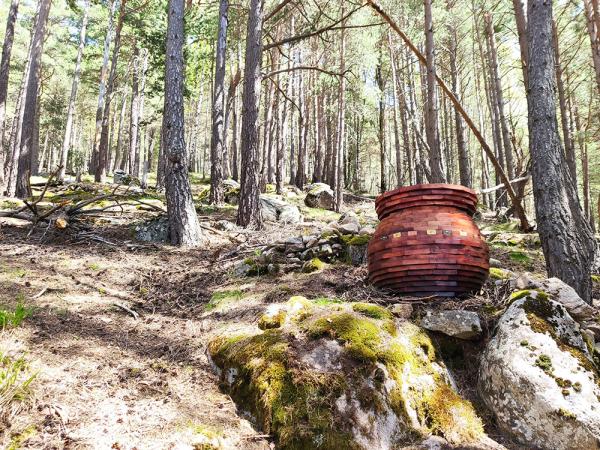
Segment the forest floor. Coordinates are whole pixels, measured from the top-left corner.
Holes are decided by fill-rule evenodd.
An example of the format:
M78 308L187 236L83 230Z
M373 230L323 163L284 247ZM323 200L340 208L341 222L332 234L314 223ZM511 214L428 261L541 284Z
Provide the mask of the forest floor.
M225 448L272 449L271 441L252 426L226 394L222 393L205 353L208 340L224 326L242 328L255 325L267 304L286 301L293 295L379 302L391 300L366 284L367 269L339 263L315 274L294 273L237 279L232 273L232 264L259 245L312 232L317 223L337 219L335 212L302 209L309 221L299 225L270 224L265 231L209 234L210 241L203 249L181 250L165 245L135 243L132 239L132 224L149 214L136 208L118 216L119 220L92 220L90 230L75 232L37 229L28 237L29 225L18 221L6 221L0 228L0 309L13 310L22 303L30 314L20 326L0 331L0 371L21 356L28 363L21 368L20 379L35 375L28 392L0 418L0 448L70 449L83 448L148 449L210 448L209 442ZM502 246L492 246L493 257L499 259L505 267L544 273L540 250L516 251ZM494 305L503 295L492 281L480 295L464 302L445 302L443 307L480 308L482 304ZM206 224L222 219L234 220L233 208L201 210L201 218ZM366 202L348 208L374 216L373 204ZM240 252L239 237L246 241ZM472 368L462 375L473 376Z

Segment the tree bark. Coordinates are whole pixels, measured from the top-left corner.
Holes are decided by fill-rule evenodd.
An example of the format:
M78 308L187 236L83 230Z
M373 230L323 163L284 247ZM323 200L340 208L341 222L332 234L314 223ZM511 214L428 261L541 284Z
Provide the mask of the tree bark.
M567 163L570 171L573 182L577 185L577 171L576 158L573 140L570 131L568 120L569 120L567 107L567 103L563 79L563 73L560 61L560 51L556 23L553 21L553 38L556 78L556 82L559 101L561 124L564 145Z
M379 90L378 103L378 131L377 136L379 145L380 161L380 192L383 193L387 191L386 170L387 163L386 158L386 135L384 126L385 124L385 83L382 71L382 55L380 51L379 56L378 64L376 68L376 79Z
M60 160L60 170L57 177L59 182L63 182L65 176L68 157L71 146L71 139L74 113L81 70L81 65L85 44L88 19L89 4L86 1L84 8L84 14L80 31L79 45L71 89L65 129Z
M438 124L437 109L436 76L434 41L434 35L432 13L432 0L424 0L425 22L425 47L427 75L426 79L427 83L427 98L425 111L426 113L426 133L427 143L429 147L429 156L431 172L431 183L445 183L445 179L442 162Z
M126 13L126 8L127 0L121 0L119 16L115 32L114 44L110 71L106 88L102 118L100 138L98 149L98 157L95 169L95 182L104 182L106 175L109 155L108 140L110 113L111 105L117 70L118 58L120 51L122 30Z
M593 65L595 70L596 82L598 90L597 92L600 93L600 29L598 29L598 24L592 0L585 0L583 1L586 18L587 28L590 41Z
M494 29L493 22L491 14L486 14L484 17L489 44L490 54L490 66L492 78L492 86L495 92L494 98L497 104L498 117L502 140L504 155L506 164L507 176L512 180L515 175L510 136L508 125L504 109L504 99L502 85L499 72Z
M35 30L29 55L30 65L25 93L23 120L19 161L16 184L16 196L20 198L28 198L31 194L29 180L31 173L32 155L36 155L37 151L33 148L38 140L34 134L40 130L36 127L36 118L39 99L38 97L40 80L41 64L45 32L48 18L51 6L51 0L40 0L39 11L35 26Z
M164 141L164 162L166 197L171 243L177 245L190 247L199 245L204 239L195 209L190 185L188 177L188 158L186 154L184 126L184 98L183 94L185 73L183 49L185 36L184 31L184 0L169 0L166 49L165 72L164 113L163 119Z
M241 147L241 184L240 201L237 218L237 224L246 228L261 229L263 222L260 206L259 191L259 139L258 126L260 93L262 80L261 72L262 58L262 25L263 7L262 0L251 0L247 29L244 78Z
M552 46L552 2L545 0L528 0L528 16L529 90L528 101L530 148L533 163L532 168L533 186L536 208L538 227L546 262L549 277L557 277L573 287L586 302L591 303L592 288L591 269L597 247L591 228L584 215L580 205L575 187L567 167L558 130L555 103L555 87L554 54Z
M119 0L112 0L109 12L107 32L105 37L103 51L103 59L100 76L98 99L96 113L95 129L92 154L90 168L90 173L95 173L96 167L99 157L99 149L100 137L102 129L103 111L105 102L106 86L108 75L108 66L110 54L110 47L113 39L114 15L115 15Z
M226 64L228 15L229 4L229 0L220 0L218 33L216 51L215 80L213 100L211 146L211 173L210 194L209 199L211 204L220 205L224 203L223 172L224 142L224 131L225 86Z
M345 27L346 21L343 19L340 40L340 65L339 72L341 75L339 78L338 103L338 119L336 151L335 178L335 187L334 191L335 209L337 213L341 212L343 204L344 172L345 140L346 129L345 112L345 101L346 79L345 75L346 67L346 34ZM341 0L341 16L344 17L345 13L345 0Z
M521 63L523 75L523 81L527 92L528 89L528 69L529 59L527 39L527 20L525 16L524 8L522 0L513 0L513 6L518 36L521 56Z
M12 0L10 8L8 13L7 22L0 63L0 194L4 193L5 185L4 169L5 161L5 156L8 150L5 138L6 110L10 64L12 48L14 40L14 30L18 12L19 0Z

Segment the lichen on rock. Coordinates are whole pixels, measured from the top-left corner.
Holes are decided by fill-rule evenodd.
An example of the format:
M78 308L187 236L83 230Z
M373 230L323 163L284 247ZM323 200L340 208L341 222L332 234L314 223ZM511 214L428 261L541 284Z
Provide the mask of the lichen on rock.
M390 311L381 306L365 303L317 302L294 296L287 304L274 306L260 322L265 331L232 336L226 333L213 339L208 346L208 353L219 373L223 386L242 410L248 412L262 430L276 437L279 449L349 449L394 448L401 443L412 443L432 434L441 436L449 442L457 445L478 440L484 436L482 423L470 403L459 396L452 385L450 377L426 332L413 324L406 322L396 324Z
M520 291L498 323L495 334L488 344L482 358L479 381L479 391L488 408L494 413L499 426L526 446L547 449L600 449L600 389L599 374L580 332L579 326L561 303L552 300L546 293L539 291Z

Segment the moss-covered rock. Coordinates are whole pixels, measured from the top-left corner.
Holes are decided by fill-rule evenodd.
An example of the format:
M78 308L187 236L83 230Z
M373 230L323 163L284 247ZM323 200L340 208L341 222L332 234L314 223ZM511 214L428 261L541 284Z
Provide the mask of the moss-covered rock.
M456 445L479 440L484 435L482 423L469 403L460 397L452 387L449 376L427 334L415 325L405 322L396 326L390 312L381 306L364 303L318 302L295 296L288 303L274 307L261 320L263 331L237 335L224 334L210 341L208 352L220 375L223 387L243 410L249 413L262 429L276 437L280 449L389 449L403 443L415 442L430 434L439 435Z
M494 280L507 280L513 278L514 274L510 271L504 269L498 268L490 268L489 270L490 278Z
M311 273L320 271L324 269L327 265L327 264L322 261L318 258L314 258L304 263L302 267L302 271L305 273Z

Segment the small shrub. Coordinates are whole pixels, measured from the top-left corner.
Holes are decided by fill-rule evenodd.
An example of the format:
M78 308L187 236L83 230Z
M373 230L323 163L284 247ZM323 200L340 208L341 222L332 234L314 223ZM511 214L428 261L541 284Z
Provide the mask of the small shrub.
M0 418L7 417L12 408L10 407L16 402L24 402L29 398L30 392L30 386L37 374L30 373L28 364L24 357L13 358L0 351Z
M13 328L17 327L27 318L31 316L33 309L25 306L24 306L21 299L17 305L14 311L4 309L0 309L0 330L3 330L7 328Z

